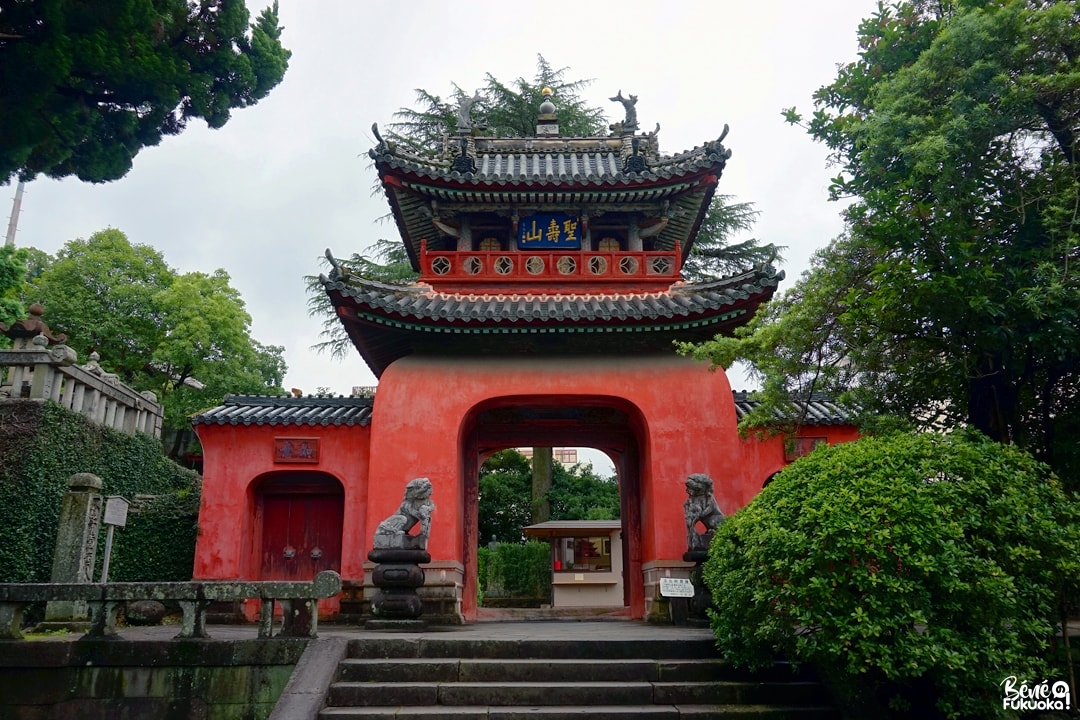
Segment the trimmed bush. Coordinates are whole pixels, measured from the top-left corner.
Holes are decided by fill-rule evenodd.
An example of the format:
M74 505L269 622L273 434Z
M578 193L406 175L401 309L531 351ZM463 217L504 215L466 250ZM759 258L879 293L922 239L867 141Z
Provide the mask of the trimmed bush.
M773 661L776 653L821 667L860 717L1004 717L1000 684L1008 675L1032 682L1069 677L1063 669L1050 667L1057 620L1080 574L1080 506L1065 495L1049 469L1018 450L969 435L898 434L819 449L785 469L750 503L717 529L704 575L713 595L712 627L722 653L738 664L759 668Z
M551 583L551 551L548 542L530 541L526 543L497 543L494 548L480 547L478 553L478 577L484 598L490 603L496 598L546 602L550 599Z

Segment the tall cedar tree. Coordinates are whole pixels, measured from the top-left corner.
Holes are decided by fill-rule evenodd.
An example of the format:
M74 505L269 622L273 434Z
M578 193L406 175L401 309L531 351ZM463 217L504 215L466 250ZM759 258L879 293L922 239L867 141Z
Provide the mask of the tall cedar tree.
M126 2L90 2L86 0L0 0L0 183L17 176L27 181L42 173L55 179L73 175L88 182L108 182L125 176L140 149L158 144L163 136L179 134L192 118L203 118L211 128L219 128L229 120L231 110L255 104L283 79L291 52L281 46L276 1L249 26L249 14L243 0L130 0Z

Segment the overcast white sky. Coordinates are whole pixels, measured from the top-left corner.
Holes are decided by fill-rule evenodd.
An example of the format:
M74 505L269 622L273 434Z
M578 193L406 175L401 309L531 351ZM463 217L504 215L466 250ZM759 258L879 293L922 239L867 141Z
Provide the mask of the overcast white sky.
M375 144L369 129L374 121L385 127L399 107L412 105L415 87L448 97L454 82L468 92L481 86L488 71L503 82L533 77L539 52L555 67L569 67L568 79L593 78L585 99L606 109L610 120L622 119L622 106L607 100L617 92L638 94L637 114L644 130L660 124L661 151L674 154L718 137L725 123L732 128L724 144L733 151L718 191L755 204L761 215L752 236L788 247L784 264L789 284L805 269L810 254L841 232L838 205L827 201L828 180L836 172L826 166L825 150L799 129L782 123L780 109L794 105L808 112L812 91L834 79L837 64L855 59L857 23L872 13L877 0L801 0L622 2L391 1L281 0L284 44L294 52L284 81L256 106L236 112L224 128L212 131L196 121L183 133L141 153L127 177L104 186L43 179L27 184L16 243L54 253L67 241L107 227L120 228L132 242L154 246L179 271L226 269L248 305L255 339L285 346L289 369L284 385L312 392L321 385L341 394L376 381L359 356L340 363L308 350L317 340L319 321L307 317L303 275L320 272L319 258L327 246L340 258L362 250L378 237L396 236L395 226L376 222L388 210L384 196L371 197L374 175L365 152ZM10 185L0 188L0 216L7 217L15 189ZM253 16L268 3L248 0Z

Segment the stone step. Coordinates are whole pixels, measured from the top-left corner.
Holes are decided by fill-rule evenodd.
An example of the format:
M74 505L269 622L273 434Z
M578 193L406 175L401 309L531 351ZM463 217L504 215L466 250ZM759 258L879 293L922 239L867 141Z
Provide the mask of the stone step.
M771 705L719 705L697 706L620 705L610 706L479 706L435 707L335 707L323 709L319 716L320 720L676 720L721 718L728 720L838 720L838 716L832 709L825 707L786 707Z
M735 668L727 661L717 658L673 660L634 659L621 660L611 659L554 660L546 659L427 658L346 658L339 667L339 680L346 682L414 682L571 681L613 681L672 682L729 680L788 681L811 679L805 670L795 673L785 662L754 673Z
M372 637L349 640L348 656L340 663L320 718L324 720L391 718L398 720L558 720L562 718L610 720L705 720L709 718L836 720L837 716L822 685L805 667L796 673L786 662L755 672L744 671L717 657L712 639L569 639L564 638L470 638L433 635L410 637Z
M529 639L525 640L465 639L429 637L407 638L377 637L349 640L348 656L359 658L392 658L415 657L419 658L562 659L624 659L661 658L666 660L683 659L697 659L715 657L715 644L711 639L693 640L642 640L630 642L615 639L580 642Z
M692 682L678 683L656 682L499 682L337 682L331 686L328 702L330 706L420 706L425 705L458 706L486 705L491 706L604 705L689 705L770 704L789 706L818 706L828 701L820 684L805 682L773 683L745 682Z

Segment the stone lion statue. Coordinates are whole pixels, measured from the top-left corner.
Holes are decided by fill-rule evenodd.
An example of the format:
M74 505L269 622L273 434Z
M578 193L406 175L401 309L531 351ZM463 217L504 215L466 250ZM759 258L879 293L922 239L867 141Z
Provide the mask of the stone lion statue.
M428 478L417 478L410 481L406 486L404 498L397 512L380 523L375 532L373 546L377 549L385 549L396 548L426 550L432 516L435 506L431 498L433 487ZM419 524L420 528L416 535L410 535L410 531Z
M687 531L687 550L707 550L712 539L715 529L726 518L715 501L713 480L706 474L690 474L685 482L688 498L683 505ZM697 526L699 522L704 526L705 532L698 532Z

